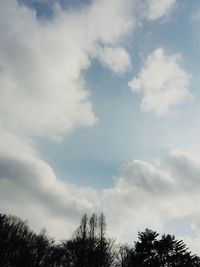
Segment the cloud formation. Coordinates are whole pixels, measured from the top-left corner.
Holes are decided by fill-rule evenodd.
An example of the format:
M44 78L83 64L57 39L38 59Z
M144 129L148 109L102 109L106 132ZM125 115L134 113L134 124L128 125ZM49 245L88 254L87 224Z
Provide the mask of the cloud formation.
M128 53L121 47L117 47L123 36L131 30L133 26L133 22L131 18L131 13L128 9L129 0L125 6L119 1L94 1L92 5L81 9L77 11L63 11L57 7L54 18L46 22L38 20L35 11L28 8L14 0L8 1L2 0L0 3L0 32L1 36L0 49L0 57L1 65L0 80L1 94L0 105L1 121L8 130L22 133L26 135L53 138L58 138L69 132L78 126L88 126L93 125L96 121L92 106L82 73L83 70L89 68L94 51L97 44L103 51L96 55L104 65L115 72L125 72L130 63Z
M160 18L168 14L171 9L175 6L176 2L176 0L161 0L163 1L155 0L147 0L146 3L146 14L147 18L151 20L155 20Z
M113 188L98 192L94 189L75 186L59 180L53 170L44 160L34 145L35 137L54 139L60 139L78 127L93 125L97 119L94 113L88 90L84 80L83 71L90 67L94 58L100 61L102 66L117 74L123 74L132 66L129 54L123 46L124 37L132 33L137 24L134 7L138 1L126 0L98 0L78 10L62 10L58 8L54 10L54 17L47 21L38 19L35 12L14 0L0 0L0 94L0 193L1 211L15 214L29 220L31 226L38 231L45 225L50 235L60 238L69 237L83 213L103 210L107 217L111 232L116 236L127 239L134 235L139 228L148 227L162 228L166 220L170 219L196 215L192 224L194 229L199 229L200 216L195 204L199 199L199 189L195 186L199 183L200 161L182 152L172 152L168 158L163 162L150 163L138 160L131 162L124 166ZM166 113L170 107L179 103L188 95L188 88L189 76L178 64L178 56L174 55L170 57L166 56L162 49L157 49L148 59L140 74L130 84L132 90L144 91L142 109L159 113ZM175 1L146 1L148 8L147 19L155 19L165 15L173 5ZM131 229L127 234L126 229Z
M141 104L141 110L148 112L153 112L158 115L162 115L167 113L172 107L176 106L185 100L189 95L189 87L190 75L178 64L181 58L180 54L176 54L168 56L162 48L158 48L150 55L149 55L142 68L139 74L131 81L128 84L130 88L133 92L142 92L143 96Z
M113 234L118 236L119 240L126 238L130 243L136 235L138 230L142 230L146 227L148 227L162 231L165 231L166 223L172 221L180 219L187 219L189 221L186 232L193 232L197 240L186 235L183 238L194 241L194 245L192 247L195 252L200 252L200 247L195 246L199 237L200 223L200 213L198 205L195 204L200 202L200 191L199 187L200 181L200 157L184 151L176 150L172 150L169 155L162 160L158 159L151 163L139 160L135 160L124 165L114 187L104 191L102 199L109 223ZM128 234L126 229L129 229Z
M29 221L31 226L37 231L40 231L43 226L48 230L50 234L58 239L69 236L73 233L74 229L84 212L90 213L98 208L99 199L97 197L97 192L89 188L80 188L58 180L54 172L50 166L40 158L37 152L30 148L28 143L23 143L11 136L1 134L1 138L0 143L1 147L0 156L0 192L1 212L15 214Z
M120 75L121 74L125 73L131 66L131 60L129 55L126 50L122 47L112 47L106 46L104 47L98 47L96 50L96 56L105 68L107 68L112 71L112 72Z
M33 151L29 153L28 158L25 144L20 156L16 154L3 151L0 155L0 193L1 211L17 215L29 220L31 226L38 232L44 225L50 235L59 238L69 237L78 224L81 216L85 212L91 213L101 211L105 213L107 220L109 233L117 238L119 241L124 240L131 242L136 238L137 231L149 227L158 231L167 231L166 224L177 220L187 219L188 223L187 228L184 232L194 232L195 238L187 234L176 237L184 238L195 252L200 252L200 248L198 244L200 225L200 212L197 204L200 200L200 192L199 188L200 182L200 157L184 151L176 150L171 151L165 158L149 162L138 160L134 160L122 166L119 176L115 178L115 185L109 189L105 189L100 192L90 188L78 187L59 181L56 177L52 169ZM1 141L10 143L12 140L5 136ZM17 147L17 140L13 141L12 146Z
M90 4L76 9L63 10L57 5L54 10L54 16L48 20L38 19L37 15L35 10L27 7L16 0L0 0L0 95L0 187L1 211L18 215L29 220L31 225L37 230L45 225L50 233L58 238L63 238L63 230L69 235L83 213L98 209L98 204L96 200L97 194L94 190L71 185L60 181L50 166L45 162L34 144L37 137L54 140L61 139L79 126L92 126L97 121L84 79L83 72L89 68L95 56L106 67L117 73L124 73L131 62L128 54L122 45L124 36L131 32L134 26L134 21L132 17L132 1L126 0L126 5L119 0L110 0L94 1ZM102 53L93 54L97 50ZM108 56L112 61L108 64Z

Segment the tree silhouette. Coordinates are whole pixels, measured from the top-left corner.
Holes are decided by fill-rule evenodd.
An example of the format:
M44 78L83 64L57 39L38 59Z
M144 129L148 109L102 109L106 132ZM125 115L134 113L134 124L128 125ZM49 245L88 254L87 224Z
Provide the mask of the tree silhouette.
M89 219L86 214L82 218L81 223L79 227L75 232L72 240L64 241L62 245L64 252L64 261L67 262L66 266L81 267L109 267L113 265L114 259L113 241L105 237L106 224L104 215L102 214L98 217L94 213Z
M3 267L185 267L200 267L200 258L191 254L182 240L176 240L174 236L163 234L159 240L159 233L148 229L138 233L138 239L133 246L124 245L117 249L114 240L107 237L106 232L106 225L105 216L101 213L98 217L95 213L90 218L85 214L82 218L79 226L70 239L56 244L52 239L48 237L44 229L38 234L34 233L29 227L27 223L16 217L0 214L0 266Z
M38 235L31 231L27 224L27 223L16 217L12 216L0 215L0 266L10 266L14 267L21 266L50 266L51 250L53 243L53 241L49 239L44 231L43 231Z
M133 248L127 247L121 247L121 266L126 267L171 267L176 267L174 266L182 267L184 266L189 267L200 266L200 260L196 255L192 255L191 252L188 252L188 249L182 240L176 240L174 236L170 235L162 235L161 239L158 239L159 234L157 232L147 229L143 232L138 232L138 240L135 244Z

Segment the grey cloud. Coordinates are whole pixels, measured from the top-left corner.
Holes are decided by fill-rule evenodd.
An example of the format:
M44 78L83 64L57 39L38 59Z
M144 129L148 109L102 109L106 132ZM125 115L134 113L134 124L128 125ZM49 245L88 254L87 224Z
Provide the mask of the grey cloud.
M195 157L183 152L181 153L178 151L174 150L173 152L172 150L170 157L166 158L166 162L168 165L169 170L172 175L176 177L177 186L180 188L183 188L183 190L189 190L195 192L193 191L199 190L198 186L200 183L200 163L198 160L198 156L196 159Z
M164 231L165 222L175 219L187 218L191 222L190 227L196 226L196 234L199 230L200 214L199 207L195 204L200 202L200 190L199 186L200 180L200 158L187 152L176 150L172 150L168 156L161 160L157 160L151 163L137 160L129 163L123 167L114 187L103 191L103 196L102 200L104 204L104 208L108 218L109 222L112 226L113 233L117 233L120 239L125 237L127 227L130 229L128 239L136 236L137 230L141 230L145 227L153 228ZM115 221L119 222L115 226ZM132 226L131 230L130 225Z
M47 163L43 161L38 151L34 147L34 137L60 138L80 126L89 126L94 124L96 119L82 71L88 69L98 43L103 51L108 49L109 54L95 55L108 68L117 72L124 72L130 64L128 55L122 45L124 36L131 33L136 23L132 13L134 1L109 0L93 1L91 5L79 12L64 12L58 9L54 19L51 23L38 21L34 12L13 0L0 0L0 32L1 36L0 49L0 111L1 115L0 140L0 194L1 210L15 214L29 220L32 227L37 230L45 226L50 234L58 238L63 237L63 229L67 229L66 234L70 235L74 229L81 215L85 212L97 211L101 207L105 212L114 234L120 238L126 235L125 231L132 225L130 236L141 227L149 225L162 227L163 221L168 217L184 216L197 210L188 211L187 206L192 204L199 197L185 190L179 191L178 197L173 190L173 185L177 186L182 176L178 166L182 157L178 157L178 162L173 161L176 167L177 173L164 162L162 168L155 163L136 161L126 165L114 187L99 193L90 188L80 188L60 181ZM107 65L107 57L113 58L113 51L117 53L118 60L114 59L111 65ZM192 185L196 186L196 180L192 180Z
M59 181L58 181L50 167L44 162L38 158L26 159L27 160L11 157L5 157L1 155L0 158L0 195L1 203L5 203L2 208L8 210L12 207L12 203L25 209L23 215L28 214L28 219L36 215L28 213L30 212L26 209L37 209L38 214L42 213L46 214L45 226L46 226L48 230L49 221L60 218L62 222L70 225L78 221L84 212L92 212L96 207L94 208L96 202L94 197L93 201L91 201L92 196L95 197L96 193L91 189L72 188L73 186L65 184ZM13 214L17 211L12 210ZM43 226L39 223L41 228ZM40 221L39 217L37 221Z
M143 161L137 160L125 165L124 166L122 170L122 177L119 181L119 185L127 186L129 185L133 187L140 188L150 193L153 193L162 194L167 191L171 190L173 186L173 182L168 174L164 172L161 168L152 164Z
M22 149L21 156L9 155L0 155L0 199L2 206L1 211L5 210L29 220L33 228L37 230L45 226L50 234L58 238L63 237L61 229L66 229L66 236L69 236L73 231L78 223L79 219L84 212L90 213L94 211L103 210L107 218L108 224L108 230L111 235L117 236L118 240L124 239L130 242L136 235L138 230L148 227L163 231L166 221L177 219L186 218L191 222L191 228L198 233L200 222L200 214L197 204L200 200L199 178L200 166L200 158L189 153L177 150L171 151L169 155L163 159L150 162L136 160L123 166L114 186L99 193L93 189L74 186L70 184L66 184L59 181L50 167L37 156L31 155L24 157L24 153ZM129 230L127 236L127 227ZM190 176L189 180L185 180Z
M50 20L38 20L36 12L16 0L0 0L0 94L0 190L1 210L15 214L29 220L34 229L46 226L50 233L57 237L61 236L62 229L68 227L68 234L74 228L74 224L85 211L89 212L98 209L99 203L98 192L89 188L81 188L61 182L56 176L50 166L42 160L38 152L34 147L34 140L38 137L60 140L66 134L81 126L92 126L97 120L94 114L93 107L82 72L88 69L94 56L93 52L98 43L102 48L108 46L120 56L114 62L115 69L124 71L130 63L128 54L122 46L124 36L130 33L134 25L132 10L133 1L126 0L126 5L119 0L110 0L92 1L91 4L82 9L74 10L63 10L58 7L54 10L56 15Z

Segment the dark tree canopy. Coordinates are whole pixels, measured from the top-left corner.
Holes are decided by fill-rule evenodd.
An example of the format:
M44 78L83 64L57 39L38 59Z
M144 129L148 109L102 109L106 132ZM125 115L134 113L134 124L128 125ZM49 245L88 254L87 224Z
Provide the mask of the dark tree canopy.
M53 240L49 239L46 234L44 230L38 235L31 231L26 222L24 222L20 219L16 217L12 216L0 215L0 266L6 266L4 267L10 266L14 267L21 266L50 266L49 262L51 257L51 248L53 245Z
M200 266L200 259L196 255L192 255L188 250L188 249L182 240L176 240L174 236L170 235L164 235L158 240L159 235L157 232L147 229L143 232L138 232L138 241L136 241L133 247L126 247L128 246L121 247L121 262L122 262L121 266L126 267L148 267L146 266L153 267L173 267L177 266L182 267L184 266L189 267L196 266Z
M106 234L106 224L105 217L102 213L98 216L94 213L90 218L86 214L82 217L80 225L73 235L71 239L56 243L46 235L45 229L38 234L34 233L29 227L27 223L16 217L0 214L0 266L3 267L90 267L166 267L195 267L200 266L200 260L198 256L192 254L188 249L182 240L177 240L173 235L162 235L159 239L159 233L148 229L138 233L138 240L134 242L132 246L125 245L121 246L117 246L113 239L108 238Z

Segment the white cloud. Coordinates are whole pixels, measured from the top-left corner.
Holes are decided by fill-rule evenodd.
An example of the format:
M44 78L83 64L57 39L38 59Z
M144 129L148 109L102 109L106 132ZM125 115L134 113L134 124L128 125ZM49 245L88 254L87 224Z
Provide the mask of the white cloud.
M143 98L141 104L141 109L144 111L149 111L154 112L158 115L162 115L168 112L170 108L176 106L185 100L189 95L189 85L190 75L184 70L183 70L179 64L180 56L181 55L177 54L171 56L167 56L162 48L158 48L150 55L149 55L143 67L137 77L128 83L129 86L133 92L143 92Z
M78 126L86 126L93 125L96 120L82 72L90 66L95 50L100 49L96 55L102 65L117 73L124 73L130 66L130 58L122 46L124 35L128 35L136 23L132 17L132 1L111 0L93 1L91 5L78 11L67 11L57 10L54 18L49 21L39 21L34 11L27 8L13 0L0 0L0 7L0 108L0 192L1 212L5 212L15 214L29 221L30 225L37 231L45 226L50 234L58 238L69 237L84 212L104 210L114 235L120 238L130 238L138 229L148 226L162 228L165 219L196 215L196 219L192 222L197 228L200 217L195 204L199 199L198 180L200 169L198 159L194 160L186 154L173 152L162 166L157 163L152 164L141 161L134 161L125 166L114 187L100 193L90 188L81 188L60 181L50 166L43 160L39 152L34 147L34 137L61 138ZM168 57L158 50L149 60L149 66L153 57L161 61L161 66L167 69L171 67L179 75L174 78L179 89L180 84L184 84L185 95L189 94L187 90L188 75L177 66L177 56ZM162 81L171 84L171 78L162 77ZM137 81L146 79L142 72ZM159 87L160 83L155 82L155 86ZM167 110L171 103L164 106ZM191 180L186 179L191 175Z
M122 45L124 37L131 34L137 23L137 1L130 1L110 0L94 1L90 4L77 10L67 10L63 11L56 6L54 17L48 21L38 20L34 10L30 10L22 4L18 4L16 0L0 0L0 32L1 36L0 49L0 79L1 97L0 101L1 123L4 129L19 134L52 138L61 138L67 133L80 126L89 126L94 124L97 120L94 114L93 109L82 73L83 70L88 69L91 63L91 58L97 57L103 66L118 74L122 74L131 67L130 56Z
M8 149L2 149L0 153L0 192L1 212L15 214L23 218L28 220L30 224L36 231L40 231L43 226L47 229L51 236L55 236L57 239L61 239L65 237L70 237L84 212L90 213L94 210L98 209L98 205L99 201L97 192L89 188L80 188L58 180L50 166L42 160L36 151L30 149L29 144L24 142L23 143L11 136L1 134L1 138L0 145L5 144ZM20 151L15 149L20 148Z
M34 11L29 9L22 4L20 5L14 0L8 1L2 0L0 3L0 32L1 36L0 49L0 79L1 97L0 102L1 120L6 128L12 131L23 133L33 136L56 138L62 136L78 126L89 126L94 124L96 120L83 77L81 72L90 66L91 62L90 58L95 46L100 43L102 47L107 44L115 46L121 41L123 36L130 32L133 26L132 15L128 7L130 1L127 0L127 5L122 5L121 1L112 0L106 1L94 1L93 4L77 11L63 11L57 8L55 11L55 17L46 22L38 20ZM129 56L122 47L110 50L106 48L100 57L100 61L105 63L110 69L116 72L123 72L130 63ZM108 64L108 56L113 62ZM113 59L116 54L117 58Z
M119 59L112 59L112 65L105 65L115 72L122 72L126 70L128 54L122 47L123 37L130 32L134 25L131 9L132 1L126 0L126 5L119 0L109 0L95 1L83 8L76 10L62 10L56 6L54 17L48 20L38 20L35 11L28 8L14 0L0 0L0 95L0 191L1 211L14 214L29 220L30 224L37 230L45 226L51 235L63 238L63 229L66 229L66 234L71 233L83 212L89 212L98 208L97 194L94 190L70 185L59 180L50 166L43 160L39 152L34 147L35 137L55 139L60 138L80 126L89 126L95 123L96 119L83 76L82 71L88 69L94 56L93 52L96 47L114 47L109 56L112 58L112 51Z
M149 227L162 232L166 230L165 227L166 222L187 217L190 222L188 232L194 231L195 235L199 232L200 226L200 212L197 204L200 200L200 191L199 187L200 183L200 158L183 151L174 150L163 160L157 160L151 163L143 161L137 160L124 165L114 187L103 191L103 201L105 212L110 226L110 231L121 240L125 238L130 242L136 238L137 231ZM197 247L193 246L192 248L196 253ZM190 239L196 241L191 236Z
M175 6L176 2L176 0L147 0L146 3L146 14L147 18L151 20L155 20L160 18L168 14L171 9Z
M92 125L96 120L92 110L92 106L88 98L88 93L85 88L81 75L81 70L89 66L89 59L82 46L84 45L83 41L80 37L79 43L72 43L68 36L70 33L69 22L73 23L72 19L62 22L59 17L49 25L40 23L36 18L35 13L22 5L18 5L15 1L1 1L0 31L1 35L0 52L1 65L0 80L1 93L0 110L3 115L1 118L5 127L12 131L38 136L57 137L61 136L75 127L81 125ZM77 38L78 30L80 30L75 28L74 38Z
M165 227L166 222L172 221L178 219L181 224L181 219L187 218L190 223L188 226L188 232L192 231L197 235L197 239L188 235L183 237L195 252L200 252L199 247L197 244L200 227L200 214L197 203L200 201L200 157L184 151L174 150L164 159L147 162L139 160L135 160L124 165L121 170L120 174L116 179L115 185L109 189L98 192L93 189L74 186L70 184L59 181L50 166L41 159L37 151L31 150L29 143L24 141L20 143L19 140L12 136L5 135L1 134L0 144L2 148L0 155L0 192L1 212L5 212L17 215L28 220L33 229L39 231L44 225L49 234L56 237L58 239L70 236L79 223L80 218L84 212L93 212L104 211L107 219L109 233L114 236L119 240L131 242L136 238L137 231L149 227L158 231L163 232L167 231Z
M122 74L126 72L131 66L131 60L129 55L126 50L122 47L110 47L106 46L104 47L98 47L95 52L97 58L99 59L103 66L109 69L113 72L118 74Z

